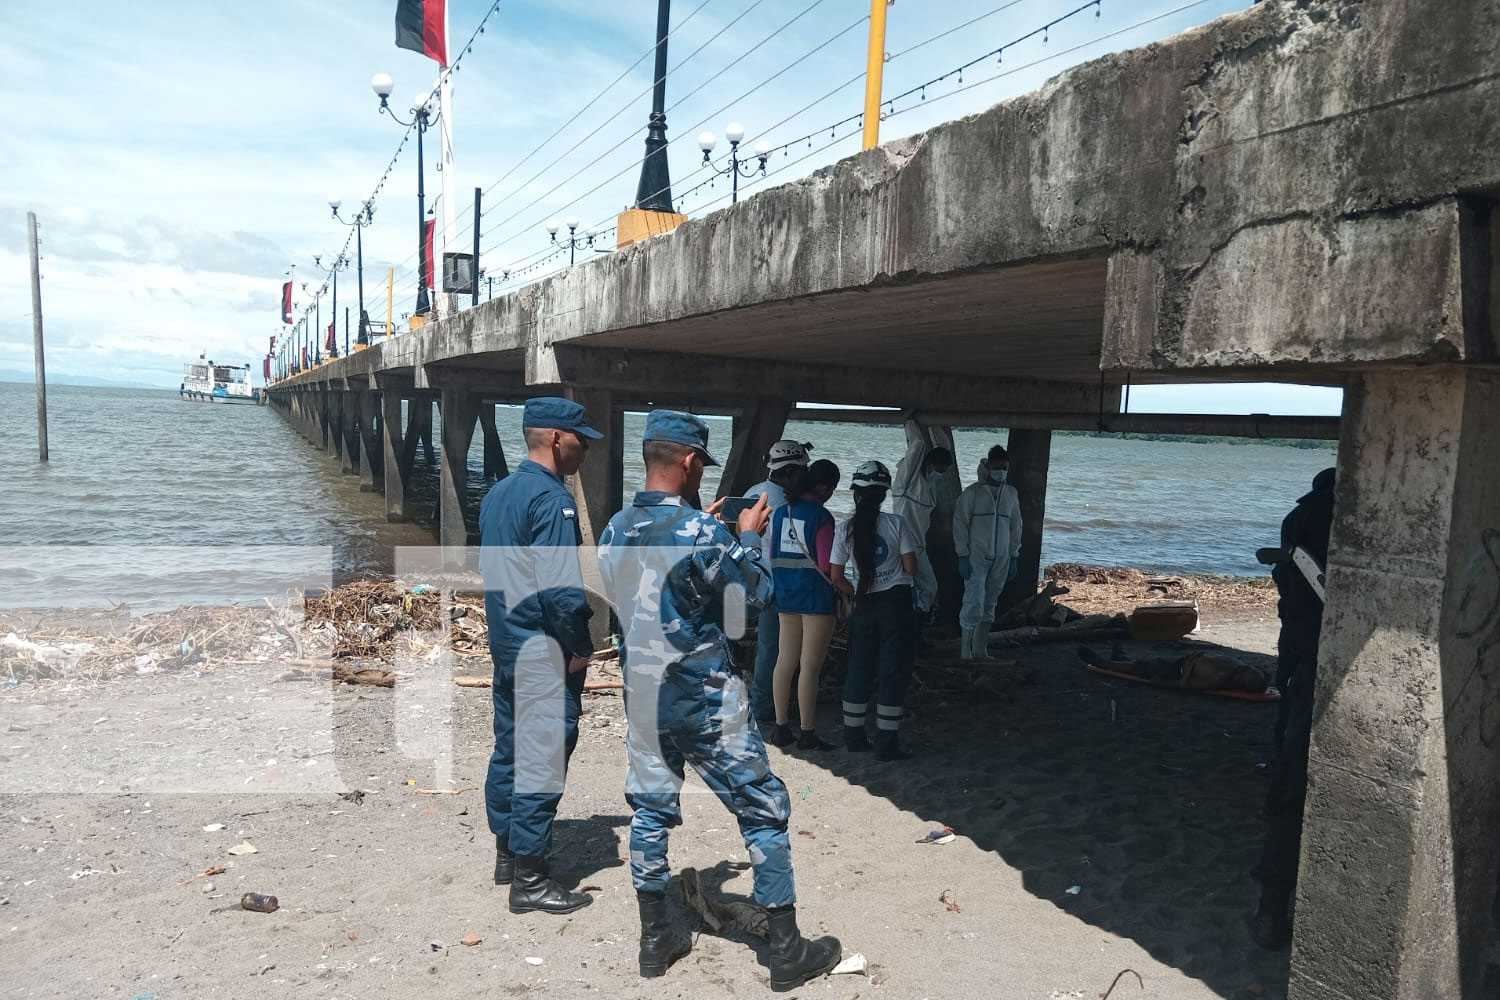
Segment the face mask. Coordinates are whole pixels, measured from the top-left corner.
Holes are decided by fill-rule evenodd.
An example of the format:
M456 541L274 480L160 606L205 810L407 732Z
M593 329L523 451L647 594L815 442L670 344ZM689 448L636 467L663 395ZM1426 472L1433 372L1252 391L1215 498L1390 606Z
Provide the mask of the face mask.
M998 485L1005 484L1007 477L1007 470L991 470L990 475L991 482Z

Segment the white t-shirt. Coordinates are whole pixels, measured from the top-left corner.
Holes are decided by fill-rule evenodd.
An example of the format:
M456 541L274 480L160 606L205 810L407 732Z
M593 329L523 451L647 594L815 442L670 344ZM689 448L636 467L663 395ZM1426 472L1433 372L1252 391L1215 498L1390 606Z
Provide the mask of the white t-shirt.
M877 519L875 554L875 579L868 592L875 593L912 583L912 577L902 569L901 555L918 553L921 547L909 525L893 513L882 511ZM858 587L858 572L850 534L853 520L852 516L839 522L836 527L830 559L831 565L843 565L848 579Z

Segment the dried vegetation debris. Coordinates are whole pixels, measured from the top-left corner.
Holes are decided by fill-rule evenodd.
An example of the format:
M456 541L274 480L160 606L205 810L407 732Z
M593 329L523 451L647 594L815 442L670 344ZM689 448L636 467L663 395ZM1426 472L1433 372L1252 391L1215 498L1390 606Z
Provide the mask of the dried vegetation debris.
M1044 570L1045 579L1066 586L1067 594L1059 603L1085 615L1103 613L1129 613L1142 604L1170 600L1196 600L1201 611L1275 615L1277 594L1270 577L1252 578L1162 574L1155 575L1131 568L1092 566L1059 562Z

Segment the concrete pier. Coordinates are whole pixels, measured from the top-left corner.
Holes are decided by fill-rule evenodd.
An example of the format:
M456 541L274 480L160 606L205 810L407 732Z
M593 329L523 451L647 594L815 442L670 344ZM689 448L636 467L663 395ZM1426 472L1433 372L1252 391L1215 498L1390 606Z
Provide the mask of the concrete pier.
M1034 581L1046 508L1052 430L1084 428L1340 438L1339 481L1292 968L1293 999L1403 1000L1500 996L1495 950L1500 875L1500 355L1500 0L1268 0L1142 50L1112 54L1065 72L1034 93L866 152L624 249L272 386L271 399L298 429L340 456L329 407L351 385L380 387L387 516L411 517L405 489L420 443L431 461L431 399L443 399L441 541L460 546L474 531L463 515L468 450L477 421L486 443L486 476L505 474L488 402L558 392L583 402L606 436L574 485L587 538L622 504L623 410L665 405L734 416L720 491L739 494L764 475L763 456L798 404L890 408L871 420L914 408L940 424L1006 426L1027 528L1019 579ZM1196 381L1279 381L1347 388L1343 421L1119 413L1122 386ZM967 475L980 455L956 456Z

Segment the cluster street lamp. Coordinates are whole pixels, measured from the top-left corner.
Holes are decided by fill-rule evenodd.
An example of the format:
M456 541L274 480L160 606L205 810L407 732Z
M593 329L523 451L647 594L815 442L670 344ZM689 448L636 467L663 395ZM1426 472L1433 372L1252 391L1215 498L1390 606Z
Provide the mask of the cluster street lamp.
M411 107L412 121L403 121L388 104L388 100L394 89L393 79L386 73L377 73L372 77L371 87L380 100L379 113L387 114L396 122L405 127L416 126L417 142L417 192L419 225L418 232L418 246L419 276L415 314L424 317L431 309L428 292L429 280L426 250L426 218L424 176L423 136L430 123L429 104L431 93L422 93L414 98Z
M557 235L559 228L558 222L551 221L546 224L546 229L550 236L552 244L568 247L570 256L570 268L576 261L576 249L583 247L590 248L602 253L611 252L607 249L600 249L593 247L599 233L593 227L589 227L581 239L576 236L576 231L579 224L578 218L570 216L565 223L568 230L568 236L565 241L559 241Z
M329 203L332 213L332 218L346 225L356 228L357 266L357 277L359 304L359 325L356 343L362 348L367 347L370 341L368 316L364 307L363 289L362 246L362 229L371 224L373 217L373 206L370 200L363 201L363 206L354 216L352 220L344 220L339 213L341 202L338 198L329 198Z
M758 167L749 160L740 160L738 150L744 135L744 126L737 122L732 122L725 128L725 138L730 142L730 156L728 165L722 168L712 168L716 173L730 176L732 180L732 203L737 203L738 179L743 175L747 180L757 173L765 174L767 160L772 150L770 143L763 138L755 142L754 155L758 161ZM717 138L713 132L705 131L698 137L698 143L703 153L703 165L711 165L711 154L717 143Z

